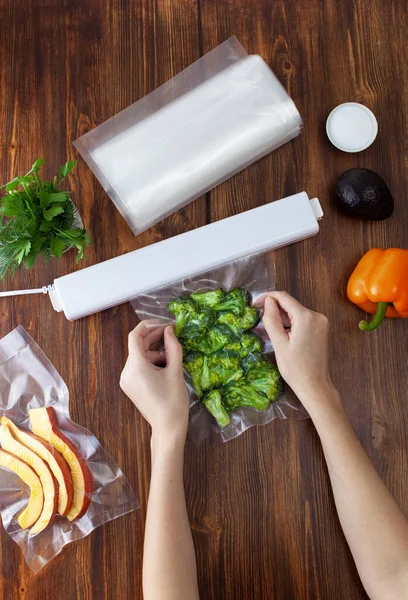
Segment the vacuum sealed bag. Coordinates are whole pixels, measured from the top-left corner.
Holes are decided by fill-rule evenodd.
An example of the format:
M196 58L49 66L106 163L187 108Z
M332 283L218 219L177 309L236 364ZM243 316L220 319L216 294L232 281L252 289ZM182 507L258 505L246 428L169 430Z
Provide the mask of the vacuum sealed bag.
M84 537L101 524L139 508L136 497L118 466L90 432L72 421L69 416L69 395L67 386L43 352L23 328L19 326L0 341L0 508L4 528L23 551L29 566L35 574L68 543Z
M246 291L251 302L264 292L274 289L275 273L272 253L252 256L237 260L200 275L184 279L166 287L157 289L150 293L137 296L131 303L140 319L158 319L160 323L173 321L168 304L181 296L222 288L225 292L238 288ZM197 443L214 434L224 442L235 438L252 426L266 424L277 418L285 419L290 418L303 419L308 415L296 398L291 397L283 388L277 400L271 402L265 410L258 410L247 407L241 407L229 413L230 421L225 427L220 427L202 403L195 392L190 376L186 373L186 381L190 396L190 419L189 432L192 439ZM273 362L273 348L264 328L261 319L252 331L262 341L262 352L269 361Z
M76 140L74 144L135 234L143 231L273 150L297 136L302 129L302 120L292 100L264 60L259 55L248 55L236 38L232 37L198 60L182 72L156 90Z

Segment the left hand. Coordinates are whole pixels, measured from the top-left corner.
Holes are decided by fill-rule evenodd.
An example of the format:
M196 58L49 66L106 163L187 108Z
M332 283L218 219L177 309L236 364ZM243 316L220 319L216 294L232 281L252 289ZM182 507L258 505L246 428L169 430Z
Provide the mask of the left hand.
M189 402L187 390L184 382L182 362L182 348L176 337L172 326L156 325L143 320L129 335L129 355L120 379L120 385L122 389L137 407L151 426L153 435L159 438L175 434L185 438L187 430L189 413ZM165 353L150 349L152 344L163 338L164 338ZM165 359L166 366L161 367L156 365Z

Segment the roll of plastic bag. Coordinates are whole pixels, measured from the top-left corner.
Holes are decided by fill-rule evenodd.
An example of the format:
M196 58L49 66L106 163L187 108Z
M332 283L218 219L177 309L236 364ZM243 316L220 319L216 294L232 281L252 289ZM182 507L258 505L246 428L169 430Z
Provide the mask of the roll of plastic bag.
M248 55L236 39L231 38L161 87L74 142L75 146L88 164L135 234L142 232L271 151L297 136L301 132L302 121L295 105L264 60L259 55Z

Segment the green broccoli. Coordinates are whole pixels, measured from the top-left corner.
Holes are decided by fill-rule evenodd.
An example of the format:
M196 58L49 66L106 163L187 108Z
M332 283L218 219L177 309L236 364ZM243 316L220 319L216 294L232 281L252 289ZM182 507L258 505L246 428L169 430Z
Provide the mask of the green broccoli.
M239 355L241 359L248 357L248 355L256 353L257 354L262 351L262 342L256 335L249 333L243 333L239 341L234 341L230 343L225 346L225 350L234 352Z
M202 385L202 381L204 364L204 358L202 354L192 352L188 354L184 357L183 366L184 368L190 376L194 389L199 399L203 393Z
M221 387L239 379L243 376L243 372L240 368L240 362L238 357L232 356L225 352L216 353L210 356L206 356L196 352L191 352L185 358L183 364L184 368L191 377L192 383L198 397L201 397L204 392L212 388L216 388Z
M191 314L189 319L187 323L179 335L180 338L190 339L195 337L201 335L203 331L210 327L214 320L214 317L212 313L208 311L204 311Z
M210 371L210 381L211 387L220 387L238 380L243 376L243 372L240 367L240 362L239 357L233 355L223 350L212 355L207 358L209 373Z
M182 344L184 357L183 365L190 378L197 395L222 428L230 423L229 412L241 407L248 407L263 411L269 406L270 402L278 399L282 390L282 381L277 369L266 360L262 354L263 344L260 338L249 330L254 327L259 317L257 309L249 306L246 291L238 288L226 293L221 288L203 293L196 293L180 297L169 303L169 311L175 316L175 330Z
M210 390L203 400L203 404L211 414L216 420L219 426L222 428L226 426L230 423L230 417L227 410L224 407L222 403L222 398L221 394L219 390Z
M218 317L218 322L227 326L231 329L235 336L240 337L243 331L248 330L254 327L257 322L259 318L259 314L257 309L253 307L246 307L243 312L242 316L237 316L230 312L225 312L221 313Z
M192 316L197 314L197 309L194 303L187 296L183 296L171 301L168 305L168 309L175 317L175 332L178 337L188 323Z
M239 316L243 314L245 309L247 305L247 294L245 290L241 288L236 288L227 293L224 297L219 303L214 306L214 310L219 311L225 311L232 312L234 315Z
M224 327L215 325L203 333L202 335L185 340L184 347L187 350L192 350L200 352L205 355L209 355L223 349L225 345L230 342L230 333L228 329Z
M267 397L259 393L249 384L244 381L240 381L235 385L228 387L223 394L223 400L225 407L230 411L243 406L257 409L258 410L265 410L268 406L270 402Z
M187 296L182 296L169 303L168 307L169 311L175 316L175 332L178 337L183 337L188 338L198 336L206 328L210 326L214 319L214 315L209 311L203 310L198 306Z
M255 353L251 353L246 356L242 358L241 365L245 373L251 368L258 366L265 363L269 364L260 352L253 352Z
M269 401L273 401L277 400L281 393L283 388L282 380L278 370L270 363L266 362L259 366L255 366L248 370L246 374L246 379L249 385L258 392L263 394L267 397Z
M224 292L220 287L219 289L213 290L207 292L201 293L194 293L190 295L191 299L203 308L218 310L217 305L221 302L224 297Z

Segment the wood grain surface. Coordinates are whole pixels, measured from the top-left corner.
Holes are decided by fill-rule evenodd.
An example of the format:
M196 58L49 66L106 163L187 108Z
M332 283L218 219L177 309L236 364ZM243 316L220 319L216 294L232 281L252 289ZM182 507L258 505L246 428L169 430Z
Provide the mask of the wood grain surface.
M393 494L408 515L408 455L407 363L408 321L389 321L370 335L358 332L359 310L345 300L346 281L358 258L371 246L408 246L408 89L407 53L408 4L403 0L147 0L0 0L0 181L27 171L36 157L45 156L49 175L68 158L76 157L72 141L160 85L234 33L249 52L262 54L294 99L305 122L302 135L138 237L133 235L82 159L70 180L76 203L95 241L86 261L89 265L303 189L320 198L325 214L318 237L276 252L277 287L287 289L305 304L328 315L332 325L332 372L358 436ZM250 431L224 446L187 444L185 474L188 503L197 554L202 599L359 600L366 598L338 522L322 451L310 420L300 422L279 421ZM118 380L126 355L127 334L137 321L128 304L71 324L54 311L43 296L0 300L0 336L22 323L39 344L68 384L72 417L95 434L125 472L139 498L142 509L96 529L89 537L68 546L35 577L26 566L21 551L2 529L0 537L0 598L7 600L141 600L142 548L150 466L148 426L119 388ZM353 221L338 213L333 200L333 186L338 175L352 166L370 167L382 175L395 197L396 209L393 218L381 223ZM344 154L332 147L325 135L325 120L332 107L344 101L362 102L374 111L379 121L379 135L371 148L360 154ZM76 268L74 251L20 274L0 286L2 290L41 286Z

